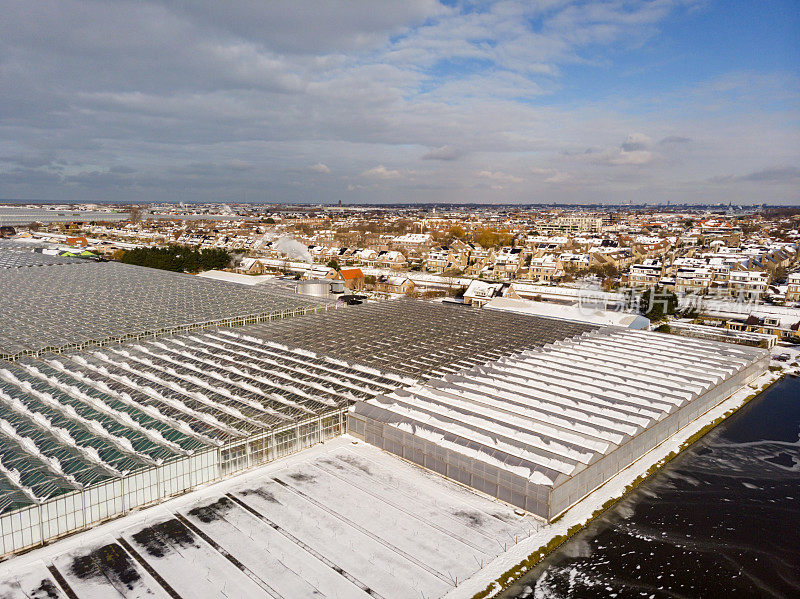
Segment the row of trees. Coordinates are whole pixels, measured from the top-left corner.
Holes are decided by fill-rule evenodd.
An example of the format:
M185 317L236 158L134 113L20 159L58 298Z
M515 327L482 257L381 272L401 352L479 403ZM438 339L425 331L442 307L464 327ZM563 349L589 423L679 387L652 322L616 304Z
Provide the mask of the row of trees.
M214 248L210 249L196 249L180 246L170 246L166 247L138 248L126 251L120 256L120 261L124 263L178 272L194 273L214 269L222 269L228 267L231 262L231 256L226 250Z

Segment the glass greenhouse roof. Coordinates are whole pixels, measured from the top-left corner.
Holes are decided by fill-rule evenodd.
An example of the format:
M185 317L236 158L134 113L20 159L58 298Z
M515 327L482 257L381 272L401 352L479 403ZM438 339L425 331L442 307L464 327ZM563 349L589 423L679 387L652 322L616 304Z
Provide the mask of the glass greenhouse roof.
M402 376L381 374L374 370L269 341L246 339L236 330L223 329L108 346L76 353L22 358L14 362L0 362L0 513L171 460L194 453L198 449L219 446L335 411L356 399L368 399L411 382Z
M249 287L193 276L111 262L99 263L81 261L81 264L57 265L46 268L10 268L2 270L0 282L0 357L13 360L21 355L80 347L151 335L167 334L184 328L202 328L234 319L253 320L323 308L336 302L302 295L274 287ZM0 250L0 256L12 253ZM28 253L40 259L42 254Z
M0 247L0 270L5 269L46 266L74 264L80 264L88 262L84 259L75 257L50 255L34 251L30 248L24 249L8 249Z
M0 513L186 456L205 448L220 447L336 412L354 400L369 399L418 382L594 330L593 326L409 300L379 302L329 311L332 302L275 288L251 287L116 263L88 263L38 268L7 268L0 274L0 352L10 361L0 361ZM274 316L310 312L302 317L247 324Z
M361 305L327 314L315 314L289 322L273 321L242 328L251 337L269 339L374 367L385 372L394 372L417 378L440 376L518 352L595 330L597 326L522 315L406 299Z

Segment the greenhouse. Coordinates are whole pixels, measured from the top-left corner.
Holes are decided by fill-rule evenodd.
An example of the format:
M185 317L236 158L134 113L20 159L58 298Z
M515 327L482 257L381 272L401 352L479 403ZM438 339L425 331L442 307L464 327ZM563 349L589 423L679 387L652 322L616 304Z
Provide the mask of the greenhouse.
M86 260L81 258L68 256L51 255L33 251L30 248L26 249L9 249L3 248L0 252L0 270L7 269L47 266L78 264L86 263Z
M0 280L0 359L13 360L25 355L37 355L45 352L74 350L85 347L217 326L235 326L322 310L343 305L332 301L300 295L275 287L246 287L194 276L111 262L93 262L82 260L44 268L4 268ZM37 261L46 258L40 254L30 253ZM0 251L0 256L17 252Z
M355 403L348 417L348 433L436 472L549 520L558 515L636 460L765 371L770 363L768 351L609 327L446 376Z
M413 380L245 335L241 329L197 333L100 348L85 352L24 358L0 365L0 555L14 552L154 502L342 434L347 404L410 384Z
M0 596L4 599L94 599L107 598L196 599L298 599L302 598L357 599L444 597L498 556L540 532L540 522L507 506L429 473L365 443L353 444L351 439L341 438L246 473L198 493L177 498L154 513L136 513L63 544L57 543L39 552L0 564Z
M0 323L0 344L7 358L0 371L0 556L18 552L338 436L347 430L373 444L547 519L553 516L651 447L763 370L766 359L760 350L514 314L407 300L379 302L329 311L336 304L274 288L248 287L145 268L108 263L82 263L39 268L8 268L0 279L5 314L14 316Z
M248 328L249 334L290 344L374 367L382 371L399 373L416 378L438 377L493 360L524 349L536 347L596 329L596 326L494 311L485 311L465 307L403 299L368 304L332 313L316 314L292 321L273 321Z
M350 404L417 384L423 379L448 373L594 329L537 318L408 301L363 305L290 319L236 327L214 328L104 344L88 344L83 349L15 356L15 360L0 364L0 500L1 554L11 553L155 502L344 433L347 409ZM159 291L176 300L176 280L189 295L185 301L191 311L232 296L232 303L262 298L262 302L306 302L305 298L278 291L262 292L248 288L122 265L110 279L126 294L130 283L120 281L119 272L151 275L129 313L108 308L109 320L92 323L103 335L138 315L141 320L161 323L167 316L136 311ZM104 264L56 267L60 273L73 269L109 276ZM75 332L76 323L49 322L56 331ZM54 332L42 324L41 335L54 340ZM101 286L103 281L88 279L88 285Z
M47 223L92 222L118 222L130 219L130 212L124 212L76 210L53 209L19 206L0 206L0 225L19 226L27 226L34 222Z

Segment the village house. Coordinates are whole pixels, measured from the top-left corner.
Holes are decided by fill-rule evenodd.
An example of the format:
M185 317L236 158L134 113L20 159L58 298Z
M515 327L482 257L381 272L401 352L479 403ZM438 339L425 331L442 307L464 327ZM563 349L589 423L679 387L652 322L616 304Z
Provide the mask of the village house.
M465 304L480 308L490 301L493 297L502 297L504 290L507 285L503 283L494 283L476 280L473 280L468 287L463 296Z
M360 250L353 254L353 258L363 265L370 267L374 267L377 261L378 253L376 250L370 248L366 248Z
M674 274L675 284L674 291L679 294L686 293L697 295L703 295L707 293L712 281L712 274L711 269L694 267L680 267L675 270Z
M486 267L494 264L495 253L492 248L485 248L477 243L469 243L469 256L465 271L468 275L477 275Z
M634 256L631 250L626 248L620 248L603 247L599 248L592 248L589 252L592 260L592 264L600 267L608 265L620 271L628 268L634 261Z
M376 280L375 287L376 291L398 294L407 294L413 292L415 286L413 281L407 277L399 276L390 276L382 275Z
M542 282L550 282L561 278L565 273L563 264L559 258L551 255L532 258L529 270L529 275L530 279Z
M448 259L450 264L450 268L463 271L467 268L474 250L474 246L457 239L456 239L449 244L449 254Z
M377 266L381 268L388 268L398 270L405 268L408 264L406 258L401 251L393 250L384 250L379 252L376 261Z
M440 273L447 269L450 264L449 260L450 250L448 246L436 246L424 254L423 261L423 266L425 270Z
M410 249L415 248L417 249L430 243L431 241L431 236L427 233L409 233L396 237L391 240L392 245L396 247Z
M631 265L629 270L628 279L628 284L632 287L651 287L657 285L664 275L664 267L662 261L654 258L644 259L641 263Z
M786 302L796 302L800 301L800 272L789 274L787 282L788 284L786 295Z
M732 296L748 300L752 300L759 299L767 289L769 281L769 273L764 271L752 270L731 271L729 281L729 289Z
M751 314L751 315L737 319L726 320L725 328L735 331L751 332L775 335L780 339L788 337L797 337L800 324L796 316L790 316L768 315L760 316Z
M518 247L505 246L495 255L494 266L494 276L501 278L513 278L516 274L523 266L523 249Z
M576 274L588 270L592 263L590 254L586 253L575 253L571 251L560 253L558 258L562 264L565 273L574 273Z
M266 270L266 267L263 261L257 258L249 257L244 257L235 269L235 272L252 275L257 275L264 274Z
M345 268L337 272L335 276L335 280L342 280L345 287L353 291L360 291L364 289L365 283L365 277L360 268Z

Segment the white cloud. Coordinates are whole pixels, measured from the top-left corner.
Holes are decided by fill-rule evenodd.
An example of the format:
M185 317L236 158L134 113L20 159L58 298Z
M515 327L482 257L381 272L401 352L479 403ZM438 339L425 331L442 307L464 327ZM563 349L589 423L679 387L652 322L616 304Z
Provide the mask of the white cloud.
M645 134L641 133L631 133L626 138L618 147L610 148L598 153L591 152L586 154L590 161L596 164L611 166L641 166L653 163L659 157L656 153L649 150L653 143L651 138Z
M630 133L620 147L623 152L630 152L643 151L649 148L652 144L652 139L648 136L642 133Z
M542 180L546 183L565 183L573 180L573 177L569 173L560 171L552 168L531 168L531 173L542 177Z
M520 183L524 182L524 179L520 177L499 171L482 170L475 173L478 178L487 179L500 183L506 184L511 183Z
M382 180L398 179L403 176L400 171L388 169L383 165L379 165L364 171L359 175L364 178Z
M640 150L626 151L621 149L618 151L612 151L600 158L598 162L610 165L634 165L638 166L651 164L656 158L656 154L650 151Z
M331 169L325 164L320 162L308 167L311 171L322 174L331 174Z

